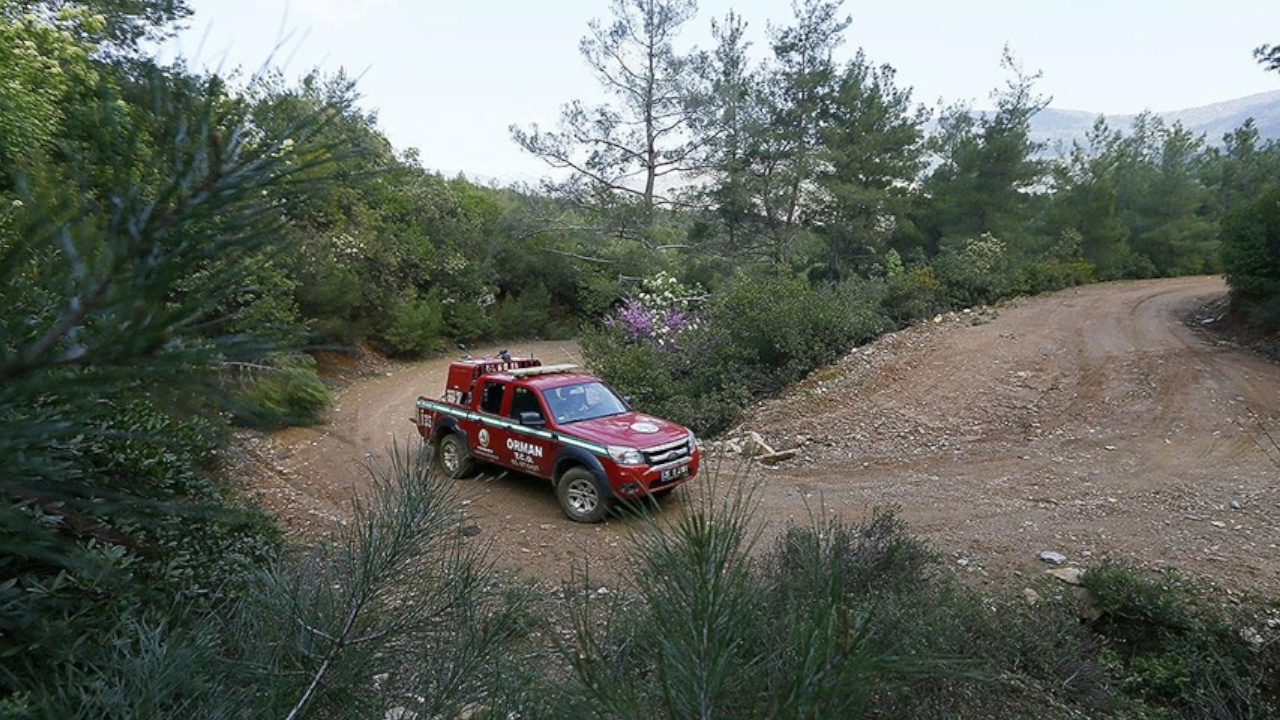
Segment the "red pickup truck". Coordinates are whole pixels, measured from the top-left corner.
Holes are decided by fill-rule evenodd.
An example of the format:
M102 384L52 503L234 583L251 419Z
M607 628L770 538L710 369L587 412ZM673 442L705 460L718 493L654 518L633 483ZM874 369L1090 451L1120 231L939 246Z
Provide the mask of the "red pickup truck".
M456 360L450 365L443 399L418 397L415 424L424 441L430 444L442 470L454 478L469 474L477 461L534 475L551 481L564 513L575 522L597 522L604 518L613 502L663 495L697 475L701 452L694 434L682 425L638 412L599 378L578 372L575 365L544 365L536 358L512 358L504 352L499 357Z

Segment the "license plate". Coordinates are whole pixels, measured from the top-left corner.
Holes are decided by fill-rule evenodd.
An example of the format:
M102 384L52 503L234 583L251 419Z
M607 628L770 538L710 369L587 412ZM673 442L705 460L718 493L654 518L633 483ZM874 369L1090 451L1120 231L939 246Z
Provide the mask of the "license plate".
M660 477L660 482L667 482L685 477L689 474L689 465L686 464L666 469L662 471Z

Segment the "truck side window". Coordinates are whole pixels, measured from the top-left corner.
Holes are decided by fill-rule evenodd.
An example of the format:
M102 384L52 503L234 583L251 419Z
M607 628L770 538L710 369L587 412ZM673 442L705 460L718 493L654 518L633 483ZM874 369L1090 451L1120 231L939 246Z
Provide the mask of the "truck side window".
M531 389L523 387L515 387L513 392L509 416L515 419L520 419L522 413L531 412L537 413L541 417L543 414L535 394Z
M504 385L497 382L486 382L481 393L480 410L487 413L495 414L499 414L503 397Z

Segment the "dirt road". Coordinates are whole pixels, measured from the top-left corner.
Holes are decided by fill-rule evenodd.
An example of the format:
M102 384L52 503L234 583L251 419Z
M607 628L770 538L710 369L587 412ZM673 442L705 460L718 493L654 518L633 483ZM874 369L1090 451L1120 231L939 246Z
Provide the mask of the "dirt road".
M766 535L816 512L863 519L875 506L892 506L967 579L980 584L1044 570L1038 553L1051 550L1082 566L1108 555L1159 567L1170 566L1234 592L1256 591L1280 597L1280 449L1270 439L1280 440L1280 367L1196 332L1184 321L1192 311L1226 292L1220 278L1202 277L1091 286L1026 300L995 310L949 314L859 348L778 398L754 408L733 436L755 430L777 449L800 448L798 458L738 476L739 459L724 458L719 486L758 481L755 493ZM395 442L417 442L408 418L416 395L440 391L447 359L388 369L341 391L329 426L280 432L258 446L260 477L252 486L292 532L310 536L340 516L367 476L363 464ZM498 564L546 580L564 579L575 566L605 584L613 582L627 552L632 526L620 518L590 527L571 523L561 515L548 485L526 476L498 475L465 482L466 509ZM547 363L576 360L573 343L541 343L511 347L517 355L530 349ZM706 478L669 502L668 513L708 483Z

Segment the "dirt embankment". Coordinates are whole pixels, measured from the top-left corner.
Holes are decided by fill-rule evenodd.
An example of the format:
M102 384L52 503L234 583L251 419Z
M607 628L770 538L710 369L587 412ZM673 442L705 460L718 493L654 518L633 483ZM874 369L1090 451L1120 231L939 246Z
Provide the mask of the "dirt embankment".
M726 457L717 486L756 481L757 515L768 533L818 512L862 519L875 507L892 506L972 582L1003 582L1015 573L1041 572L1040 551L1052 550L1081 565L1107 555L1180 570L1233 591L1280 595L1280 446L1280 366L1196 332L1184 321L1194 310L1226 292L1221 278L1199 277L1090 286L1017 302L998 310L948 314L858 349L780 396L753 408L735 434L757 431L776 448L799 448L797 458L737 475L742 463ZM344 515L352 497L367 481L366 465L392 444L417 442L409 419L415 397L442 389L448 359L394 367L341 389L328 426L290 430L256 441L253 492L281 516L288 531L310 537ZM609 584L623 565L633 527L621 518L586 527L563 518L548 485L531 477L502 474L465 482L466 509L498 564L547 581L566 578L574 566ZM511 347L514 354L531 351L548 363L578 360L573 343L543 342ZM689 494L711 485L706 476L667 503L690 502Z

